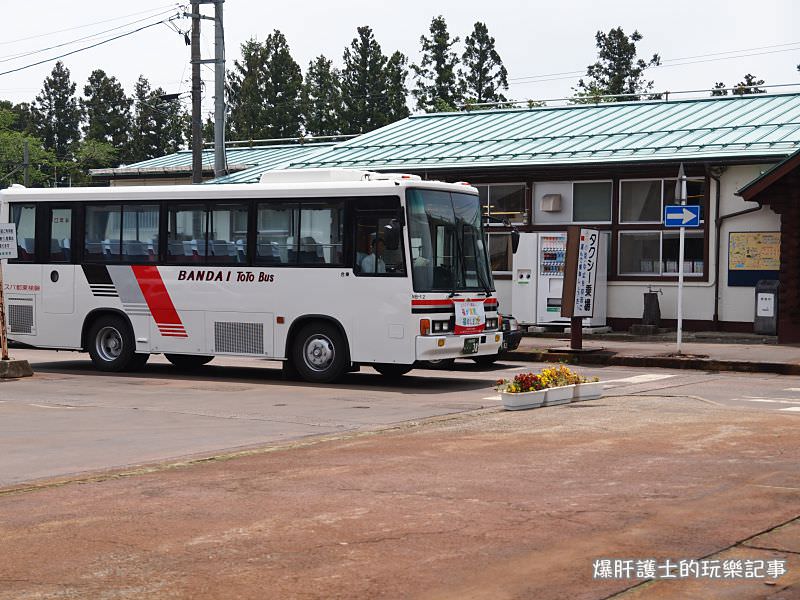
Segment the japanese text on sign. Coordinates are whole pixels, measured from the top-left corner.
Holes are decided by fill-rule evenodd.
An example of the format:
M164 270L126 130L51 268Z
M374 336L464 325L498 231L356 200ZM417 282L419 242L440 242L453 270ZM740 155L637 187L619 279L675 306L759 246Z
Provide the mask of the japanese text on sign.
M477 333L483 331L485 327L485 313L483 301L473 301L454 299L455 315L455 322L454 333L458 335L463 334Z
M600 235L597 230L589 229L581 229L578 250L578 260L573 317L592 317L594 312L595 286L599 253L599 241Z
M16 232L16 228L14 224L0 224L0 260L5 259L14 259L18 258L17 249Z

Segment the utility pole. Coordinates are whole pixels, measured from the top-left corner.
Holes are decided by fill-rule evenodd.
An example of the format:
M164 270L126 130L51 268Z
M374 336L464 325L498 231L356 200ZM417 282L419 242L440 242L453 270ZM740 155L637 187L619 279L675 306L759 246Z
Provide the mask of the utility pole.
M215 0L215 106L214 129L215 152L214 169L215 177L221 177L227 173L225 150L225 53L223 19L223 8L224 0Z
M192 105L191 127L192 133L192 184L202 183L202 146L201 101L200 23L199 0L191 0L191 55L192 77L191 93Z
M29 146L29 141L25 139L23 147L23 171L24 179L23 183L26 188L30 186L30 169Z
M201 110L201 81L200 68L202 64L215 63L215 111L214 126L215 148L214 170L215 176L225 175L226 169L224 141L225 119L225 100L224 96L225 62L223 16L223 0L191 0L191 34L192 96L192 183L202 183L202 147L203 149ZM200 51L200 19L214 20L215 24L215 59L201 60ZM200 4L215 4L215 14L213 18L201 15L199 11Z

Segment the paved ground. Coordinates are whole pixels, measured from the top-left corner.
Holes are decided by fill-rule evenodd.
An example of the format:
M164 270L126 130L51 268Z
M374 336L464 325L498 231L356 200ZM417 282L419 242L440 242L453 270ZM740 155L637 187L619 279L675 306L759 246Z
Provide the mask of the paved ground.
M459 361L455 371L417 370L393 383L369 369L349 376L337 386L316 386L282 380L276 363L221 358L194 374L179 374L160 357L154 357L144 372L130 375L106 374L93 371L86 355L17 349L14 354L31 361L37 373L35 378L0 382L0 487L42 478L67 475L85 471L138 464L241 447L299 439L308 436L356 431L499 405L499 396L491 388L496 379L543 366L505 361L489 369L479 369L470 361ZM617 393L699 397L739 408L800 412L800 378L763 374L720 374L660 369L645 371L622 367L584 368L580 371L601 377Z
M476 370L466 362L453 371L422 371L392 387L371 371L351 375L339 386L315 386L281 381L276 370L229 361L200 375L180 376L159 361L137 376L97 375L79 355L19 350L38 370L33 379L0 383L0 472L6 481L0 495L0 599L123 598L481 598L494 599L607 598L800 598L800 410L800 378L607 367L593 370L609 383L605 399L520 412L501 412L491 381L533 366L506 362L491 370ZM690 581L594 580L592 562L601 558L676 560L701 558L786 559L789 572L778 580ZM147 462L148 468L109 468ZM193 454L207 458L163 460ZM103 472L66 476L91 468Z

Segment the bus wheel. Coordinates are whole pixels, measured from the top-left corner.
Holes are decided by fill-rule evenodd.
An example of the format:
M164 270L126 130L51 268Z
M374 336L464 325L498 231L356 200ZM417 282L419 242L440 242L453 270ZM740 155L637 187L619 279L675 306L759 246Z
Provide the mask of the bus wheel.
M372 364L372 367L382 375L391 378L399 377L408 373L413 369L413 365L385 363Z
M88 340L88 348L91 359L94 365L98 370L112 372L130 371L142 368L149 358L149 354L136 354L135 349L135 342L133 333L125 320L116 316L102 316L93 323L89 331Z
M345 341L336 327L328 323L316 322L303 326L294 339L292 351L292 363L303 380L315 383L325 383L333 381L340 377L346 370L349 365L349 360Z
M180 369L192 369L200 367L210 362L214 358L213 356L197 355L167 354L164 354L165 358L176 367Z

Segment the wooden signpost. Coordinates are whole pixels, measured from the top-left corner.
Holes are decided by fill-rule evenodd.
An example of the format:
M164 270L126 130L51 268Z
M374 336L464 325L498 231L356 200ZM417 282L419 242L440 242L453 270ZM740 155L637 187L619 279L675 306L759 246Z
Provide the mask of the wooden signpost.
M583 350L582 340L583 318L594 316L598 263L600 259L600 230L584 228L577 226L569 226L568 231L564 271L564 279L562 291L561 316L570 318L570 350Z

